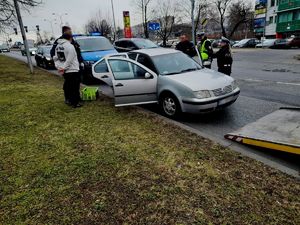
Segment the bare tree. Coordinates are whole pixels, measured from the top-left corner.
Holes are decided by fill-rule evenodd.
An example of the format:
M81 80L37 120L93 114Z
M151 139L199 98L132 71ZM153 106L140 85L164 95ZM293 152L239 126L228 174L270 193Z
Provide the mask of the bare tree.
M195 19L194 17L195 24L195 28L194 32L196 35L197 31L201 28L201 21L209 16L207 12L211 5L207 0L196 0L195 3ZM191 5L191 1L189 0L185 0L180 3L181 10L183 15L190 21L191 17L191 10L192 12Z
M251 3L249 1L248 3L242 0L238 0L238 1L231 4L228 10L228 14L227 19L228 17L228 27L230 31L230 32L228 36L230 39L238 29L243 25L250 25L251 22L252 24L253 16L254 12L253 12Z
M228 7L230 6L231 0L214 0L214 3L216 7L216 9L218 13L219 18L218 18L220 26L222 31L222 35L225 37L227 37L227 31L226 33L225 23Z
M169 38L173 31L175 23L176 15L177 15L178 5L176 4L171 0L158 0L160 5L159 9L156 12L157 21L160 23L161 28L158 32L158 36L162 39L163 43L163 46L166 46L166 44Z
M149 16L150 2L151 4L152 0L133 0L133 2L138 11L141 12L142 16L143 25L145 38L149 38L149 32L148 28Z
M15 9L14 5L13 0L1 0L0 3L0 32L2 32L6 29L5 28L16 22L16 16ZM39 0L18 0L18 1L21 6L22 7L27 10L40 4L42 2Z
M104 16L100 9L95 15L91 17L85 26L86 33L99 32L104 36L109 36L112 32L112 24L108 21L112 21L107 17L109 16Z

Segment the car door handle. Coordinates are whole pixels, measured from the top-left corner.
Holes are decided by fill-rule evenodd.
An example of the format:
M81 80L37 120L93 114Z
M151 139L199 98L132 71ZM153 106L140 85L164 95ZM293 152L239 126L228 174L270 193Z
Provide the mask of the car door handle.
M103 79L109 78L107 75L105 75L100 78L104 78Z
M114 86L116 87L121 87L125 86L121 83L119 83Z

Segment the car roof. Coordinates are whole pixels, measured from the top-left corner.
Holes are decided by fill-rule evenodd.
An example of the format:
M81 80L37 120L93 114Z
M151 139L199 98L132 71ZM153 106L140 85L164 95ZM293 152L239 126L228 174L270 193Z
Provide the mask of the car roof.
M180 51L172 49L162 48L153 48L151 49L143 49L132 51L132 52L145 54L149 56L155 56L169 54L176 53L180 52Z
M77 36L73 38L77 40L90 39L100 39L98 38L103 39L107 39L105 37L101 36Z
M138 38L122 38L118 40L116 40L116 42L119 41L129 41L142 40L148 40L150 39Z

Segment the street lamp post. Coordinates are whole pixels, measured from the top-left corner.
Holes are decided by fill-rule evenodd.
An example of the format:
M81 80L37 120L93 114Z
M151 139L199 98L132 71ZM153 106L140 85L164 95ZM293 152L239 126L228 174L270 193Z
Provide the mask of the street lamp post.
M26 51L27 60L30 70L31 73L33 73L33 66L31 56L29 50L28 42L26 36L22 19L18 2L18 0L14 0L14 4L17 16L19 23L20 28L23 40L25 49Z
M114 8L114 4L113 0L111 0L112 12L113 17L114 31L114 41L116 38L116 33L117 31L116 26L115 15Z
M63 16L69 15L67 14L69 13L64 13L60 14L56 13L52 13L53 16L58 16L60 19L60 25L62 28L63 24Z
M191 14L192 30L192 40L194 45L196 45L195 34L195 23L194 14L195 4L195 0L191 0Z
M51 26L52 34L53 38L54 36L53 22L51 20L45 19L44 20L44 21L49 22Z

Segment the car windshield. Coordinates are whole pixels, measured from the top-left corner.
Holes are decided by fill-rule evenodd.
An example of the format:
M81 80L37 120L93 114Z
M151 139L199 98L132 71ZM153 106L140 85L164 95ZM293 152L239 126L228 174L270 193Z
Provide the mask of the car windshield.
M156 44L149 40L145 39L140 39L142 40L134 40L134 42L137 46L138 48L142 49L157 48L159 47Z
M239 44L243 44L247 43L250 39L244 39L239 42L237 43Z
M43 50L45 54L50 54L51 48L52 47L45 47Z
M103 51L110 50L114 49L113 45L110 43L108 39L104 38L88 38L86 39L81 39L75 40L79 43L82 52L88 52Z
M272 40L265 40L264 39L263 44L273 44L275 41L275 39L270 39Z
M184 54L184 53L179 52L177 53L176 53L160 55L152 57L154 63L160 75L172 75L179 74L191 71L200 70L202 67L196 62L191 58Z

